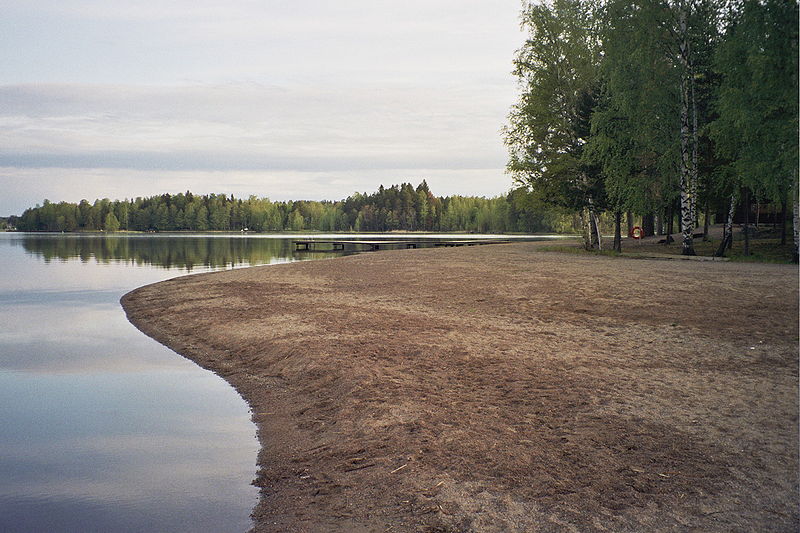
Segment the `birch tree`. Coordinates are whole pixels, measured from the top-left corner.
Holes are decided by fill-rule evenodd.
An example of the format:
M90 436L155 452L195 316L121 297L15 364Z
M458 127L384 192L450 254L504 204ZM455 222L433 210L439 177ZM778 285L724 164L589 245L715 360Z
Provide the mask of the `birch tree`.
M735 3L728 16L724 38L715 55L715 66L722 79L718 91L716 103L717 118L711 125L711 134L718 150L729 162L724 171L732 188L756 191L772 201L786 203L789 197L794 198L795 260L798 249L797 228L798 193L798 7L796 2L781 0L744 0Z
M677 151L675 142L679 134L676 120L670 120L676 109L678 81L674 66L664 52L664 26L669 12L658 2L612 1L607 2L602 13L601 37L604 53L601 69L602 88L600 102L592 117L592 133L584 157L603 166L606 189L610 203L620 210L629 210L642 215L654 212L674 199Z
M582 154L590 133L590 118L597 94L600 51L596 25L596 4L587 0L556 0L551 3L527 3L523 9L522 24L529 32L528 38L517 53L514 63L521 90L519 102L512 108L504 136L510 155L507 168L516 183L529 189L537 199L546 203L581 211L584 229L584 242L587 249L595 242L602 247L596 212L605 205L604 187L598 167L585 163Z
M693 92L693 67L688 22L691 3L687 0L678 0L674 6L677 12L676 37L677 42L680 83L680 197L682 241L682 255L695 255L693 243L694 222L696 217L696 199L697 195L696 142L693 142L696 136L692 131L690 119L690 110L693 106L692 96ZM696 120L694 129L696 132Z
M706 121L704 109L708 107L709 89L697 90L697 79L707 79L708 61L699 66L695 49L700 48L707 57L714 41L716 8L714 0L611 0L605 3L602 21L602 46L604 53L601 69L603 84L601 105L592 118L593 132L586 156L603 164L609 198L620 210L631 210L641 214L661 212L679 198L683 254L694 255L693 234L696 219L700 162L700 133Z

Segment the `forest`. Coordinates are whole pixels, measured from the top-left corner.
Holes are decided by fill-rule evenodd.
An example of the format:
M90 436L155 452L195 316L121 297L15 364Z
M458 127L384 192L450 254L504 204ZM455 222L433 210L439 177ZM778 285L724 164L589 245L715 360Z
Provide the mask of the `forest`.
M114 201L105 199L75 204L45 202L4 223L25 231L380 231L581 232L586 249L602 248L602 235L614 227L614 250L621 251L624 219L628 230L639 220L644 234L681 234L682 254L695 255L694 242L700 225L723 223L724 231L715 255L724 255L732 245L734 223L742 224L746 256L751 222L780 223L780 244L786 244L788 213L793 212L795 259L800 245L798 191L798 3L792 0L556 0L524 3L521 20L528 36L514 57L513 70L519 85L519 101L512 106L502 137L509 151L507 170L516 185L507 195L491 198L433 195L426 183L393 185L370 194L358 192L341 201L272 201L254 196L244 199L223 194L195 195L190 192Z
M716 253L723 256L732 243L733 222L743 224L745 255L753 217L765 212L782 223L781 242L786 243L787 210L794 209L795 259L798 245L798 4L794 0L557 0L524 4L521 21L529 36L516 54L514 64L520 90L518 102L513 106L503 135L511 156L507 167L517 184L541 202L579 213L586 249L601 247L598 212L614 214L614 249L621 250L622 218L641 220L645 233L681 233L683 255L695 255L693 240L701 220L724 224L724 234Z
M424 180L415 188L409 182L385 188L382 184L374 194L356 193L341 201L297 201L275 202L253 196L243 199L224 194L197 195L190 192L122 200L99 199L91 203L85 199L78 203L44 201L42 205L25 210L21 216L9 221L20 231L211 231L246 231L267 232L290 231L345 231L368 232L401 231L520 232L574 232L580 221L565 209L556 207L543 208L531 201L531 196L521 189L495 198L453 196L435 197Z

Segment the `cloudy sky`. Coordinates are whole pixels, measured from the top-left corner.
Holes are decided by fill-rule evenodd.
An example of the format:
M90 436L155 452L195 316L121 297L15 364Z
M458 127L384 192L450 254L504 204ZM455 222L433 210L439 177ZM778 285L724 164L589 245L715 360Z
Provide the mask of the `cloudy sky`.
M510 61L524 37L519 28L519 0L157 0L0 0L0 202L0 215L16 214L48 197L51 201L143 196L185 190L267 196L273 199L340 199L356 191L371 192L379 185L426 179L436 194L498 195L508 191L512 180L502 171L507 157L499 132L517 92Z

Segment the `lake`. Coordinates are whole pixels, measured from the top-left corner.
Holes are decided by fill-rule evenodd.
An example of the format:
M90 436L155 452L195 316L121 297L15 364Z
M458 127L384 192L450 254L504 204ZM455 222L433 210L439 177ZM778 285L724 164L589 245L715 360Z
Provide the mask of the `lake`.
M0 532L240 532L251 528L249 514L257 501L257 489L249 483L255 476L258 445L247 405L226 382L140 333L126 319L118 298L139 286L190 273L299 260L333 257L340 254L296 252L290 239L310 236L264 235L104 235L0 233ZM313 235L317 238L362 238L354 235ZM438 236L428 236L421 241L430 244Z

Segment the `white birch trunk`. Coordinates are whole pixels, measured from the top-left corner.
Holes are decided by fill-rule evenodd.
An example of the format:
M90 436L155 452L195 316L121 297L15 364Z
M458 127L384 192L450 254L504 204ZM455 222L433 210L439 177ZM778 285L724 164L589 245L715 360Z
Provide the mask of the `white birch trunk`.
M731 197L728 215L726 225L728 232L728 238L726 246L727 249L731 249L733 240L733 219L734 217L737 198L734 193Z
M695 93L695 89L694 68L687 59L688 68L688 73L691 90L692 114L692 161L691 174L690 193L692 214L693 226L698 219L697 204L697 190L699 179L698 150L698 130L697 103ZM687 43L687 56L691 52Z
M592 242L591 221L588 208L584 208L581 212L582 237L584 242L584 249L588 251L592 249Z
M800 203L797 192L794 196L793 209L793 225L794 247L794 259L796 263L798 260L798 254L800 254Z
M681 75L681 106L680 119L681 123L680 138L681 145L680 184L681 228L683 238L682 247L682 255L695 255L693 244L694 205L693 193L694 189L690 159L690 127L689 123L690 91L689 82L690 72L688 59L689 55L689 47L687 21L687 3L682 2L680 8L679 30L681 37L680 49Z
M603 249L602 244L602 237L600 228L599 224L599 220L595 211L594 218L594 222L596 233L597 240L598 250L602 250Z

